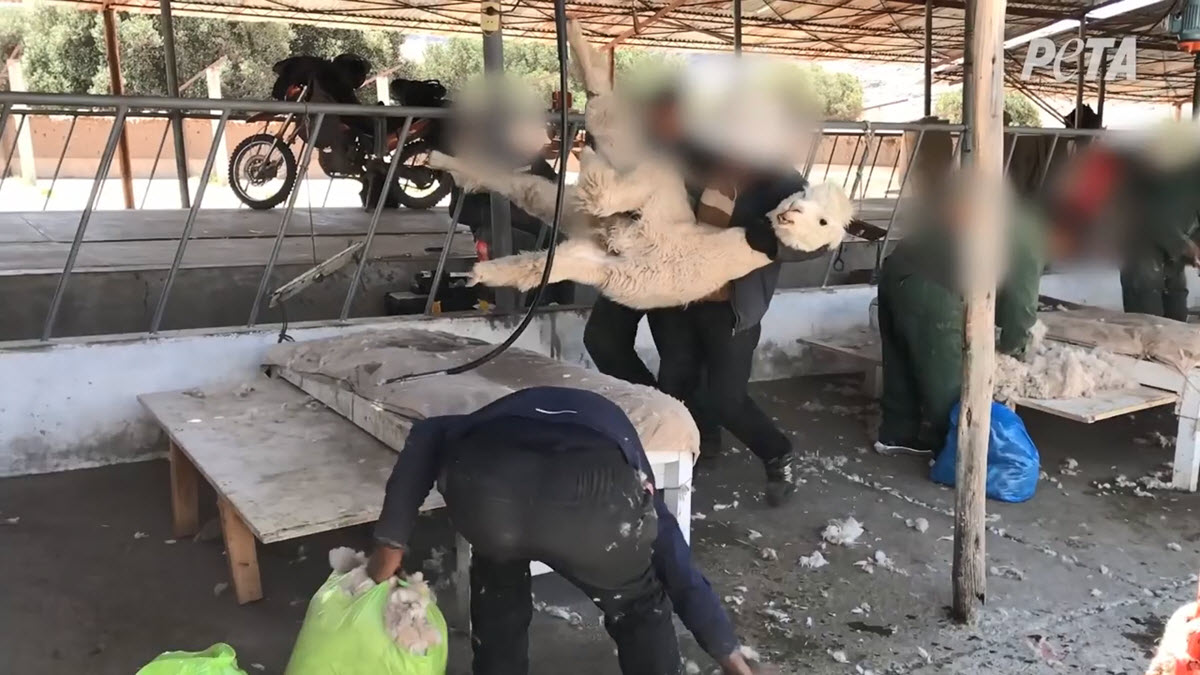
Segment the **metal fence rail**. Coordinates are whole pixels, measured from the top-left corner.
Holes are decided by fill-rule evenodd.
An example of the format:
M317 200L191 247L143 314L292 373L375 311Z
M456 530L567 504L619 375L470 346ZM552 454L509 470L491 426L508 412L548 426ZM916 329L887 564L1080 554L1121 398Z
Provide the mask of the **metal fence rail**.
M0 93L0 138L14 117L24 127L32 116L65 115L71 118L43 207L49 203L80 117L106 117L112 120L89 193L45 317L41 339L52 339L64 298L126 122L132 118L171 119L175 117L216 121L198 184L190 202L171 264L156 300L146 334L157 334L162 327L209 183L220 154L221 140L230 122L261 113L293 115L306 121L310 132L300 148L297 180L285 202L245 325L257 326L296 206L314 151L312 139L336 116L401 120L399 137L404 139L417 118L449 118L454 112L446 109L214 99L194 99L15 93ZM875 244L874 269L877 273L911 189L911 179L932 134L948 134L952 140L951 163L959 162L963 125L916 123L829 122L822 126L798 168L812 181L837 181L859 207L886 208L886 234ZM1004 159L1007 171L1021 139L1039 138L1050 149L1039 171L1039 181L1045 182L1060 146L1072 152L1082 141L1105 133L1097 130L1014 128L1007 130L1012 144ZM345 320L350 316L380 225L384 205L383 194L371 212L341 309L329 319ZM457 208L448 223L425 312L432 312L437 291L445 284L446 263L460 212ZM390 186L397 175L403 142L388 154L385 186ZM169 127L165 125L150 172L151 182L159 166ZM827 262L822 285L828 285L842 252L840 247ZM0 182L9 173L16 142L8 151ZM583 126L582 116L574 115L567 139ZM545 227L538 241L544 243Z

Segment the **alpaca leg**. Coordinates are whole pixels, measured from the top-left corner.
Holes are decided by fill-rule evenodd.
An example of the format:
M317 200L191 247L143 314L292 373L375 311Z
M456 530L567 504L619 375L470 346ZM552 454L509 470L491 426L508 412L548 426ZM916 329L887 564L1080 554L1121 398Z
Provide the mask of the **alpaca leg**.
M611 84L605 59L601 55L587 40L583 33L581 23L573 18L567 21L567 40L576 64L576 74L582 81L586 91L589 95L602 95L611 91Z
M449 172L457 185L469 192L493 192L504 197L521 209L544 222L551 222L554 216L557 186L555 182L540 176L508 172L487 167L435 151L430 154L428 162L429 167ZM564 232L579 233L589 229L590 218L576 208L576 201L572 196L573 187L568 186L564 201L561 227Z
M524 291L530 290L539 284L545 268L546 251L508 256L494 260L476 263L472 271L470 285L481 284L492 287L514 287ZM607 275L607 257L604 251L591 240L570 240L558 246L548 283L571 281L596 286L602 285Z

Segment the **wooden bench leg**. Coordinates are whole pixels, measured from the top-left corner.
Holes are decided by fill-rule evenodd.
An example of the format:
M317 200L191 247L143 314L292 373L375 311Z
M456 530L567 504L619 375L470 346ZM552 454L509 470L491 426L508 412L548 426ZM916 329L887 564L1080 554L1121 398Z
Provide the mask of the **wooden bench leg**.
M1173 488L1195 492L1200 478L1200 379L1193 374L1185 379L1176 410L1178 421L1172 480Z
M256 538L232 506L224 497L219 497L218 503L222 528L231 577L238 603L244 604L258 600L263 597L256 551Z
M195 535L199 529L199 511L198 490L199 473L188 457L171 441L169 448L169 455L171 490L173 535L180 538Z
M869 366L864 376L863 387L863 393L874 400L881 398L883 382L882 364Z

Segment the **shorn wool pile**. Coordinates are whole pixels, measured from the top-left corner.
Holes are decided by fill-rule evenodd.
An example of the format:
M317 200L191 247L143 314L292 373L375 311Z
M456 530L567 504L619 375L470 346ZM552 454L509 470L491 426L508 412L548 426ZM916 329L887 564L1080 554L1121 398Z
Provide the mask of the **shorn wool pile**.
M1003 354L997 354L995 399L1010 406L1022 399L1065 399L1091 396L1100 392L1124 389L1137 386L1137 381L1124 371L1110 353L1100 349L1089 349L1055 341L1045 340L1046 327L1040 321L1031 329L1032 336L1024 358L1019 359Z
M569 187L560 222L567 239L558 246L549 282L572 281L596 287L602 294L626 306L639 309L679 306L701 299L731 281L772 262L766 254L749 246L743 227L720 228L698 223L691 209L681 170L669 159L651 151L620 98L613 92L605 59L586 40L577 21L568 22L568 36L574 69L589 93L584 115L592 145L581 153L578 183ZM840 186L828 183L810 187L785 199L769 216L777 238L783 245L806 253L839 246L853 214L853 205ZM490 166L486 160L464 155L453 157L435 151L428 160L431 167L450 172L458 186L468 191L491 191L504 196L521 209L547 222L553 218L556 193L554 181ZM529 290L539 285L545 266L546 252L530 252L477 263L472 272L472 283Z
M394 577L385 582L392 586L386 605L384 620L387 632L397 646L410 653L421 654L442 642L440 631L428 620L428 609L433 600L432 592L419 571L403 582ZM348 548L342 547L331 550L329 554L330 564L334 571L345 575L339 583L342 590L352 596L357 596L375 587L376 583L367 576L365 555Z

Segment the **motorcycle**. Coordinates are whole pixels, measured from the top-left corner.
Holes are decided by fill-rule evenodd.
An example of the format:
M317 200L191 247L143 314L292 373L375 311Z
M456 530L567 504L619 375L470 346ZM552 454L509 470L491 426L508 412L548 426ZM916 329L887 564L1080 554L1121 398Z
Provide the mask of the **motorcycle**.
M442 119L414 118L403 140L399 137L404 119L328 115L313 143L319 165L329 178L355 178L364 185L360 194L365 207L373 207L381 197L390 208L400 205L421 210L432 208L449 194L453 184L449 175L424 166L429 152L440 148ZM262 112L250 117L248 122L264 124L261 130L240 142L230 155L229 183L236 197L252 209L270 209L285 201L298 180L298 161L291 148L297 139L308 143L312 132L309 117L292 113L282 116ZM355 91L363 85L371 66L354 55L341 55L331 61L314 57L293 57L275 64L276 82L271 96L277 100L309 103L328 102L358 104ZM446 107L446 88L435 81L416 81L399 78L391 82L388 90L400 106ZM384 187L389 159L399 146L394 184L386 191Z

